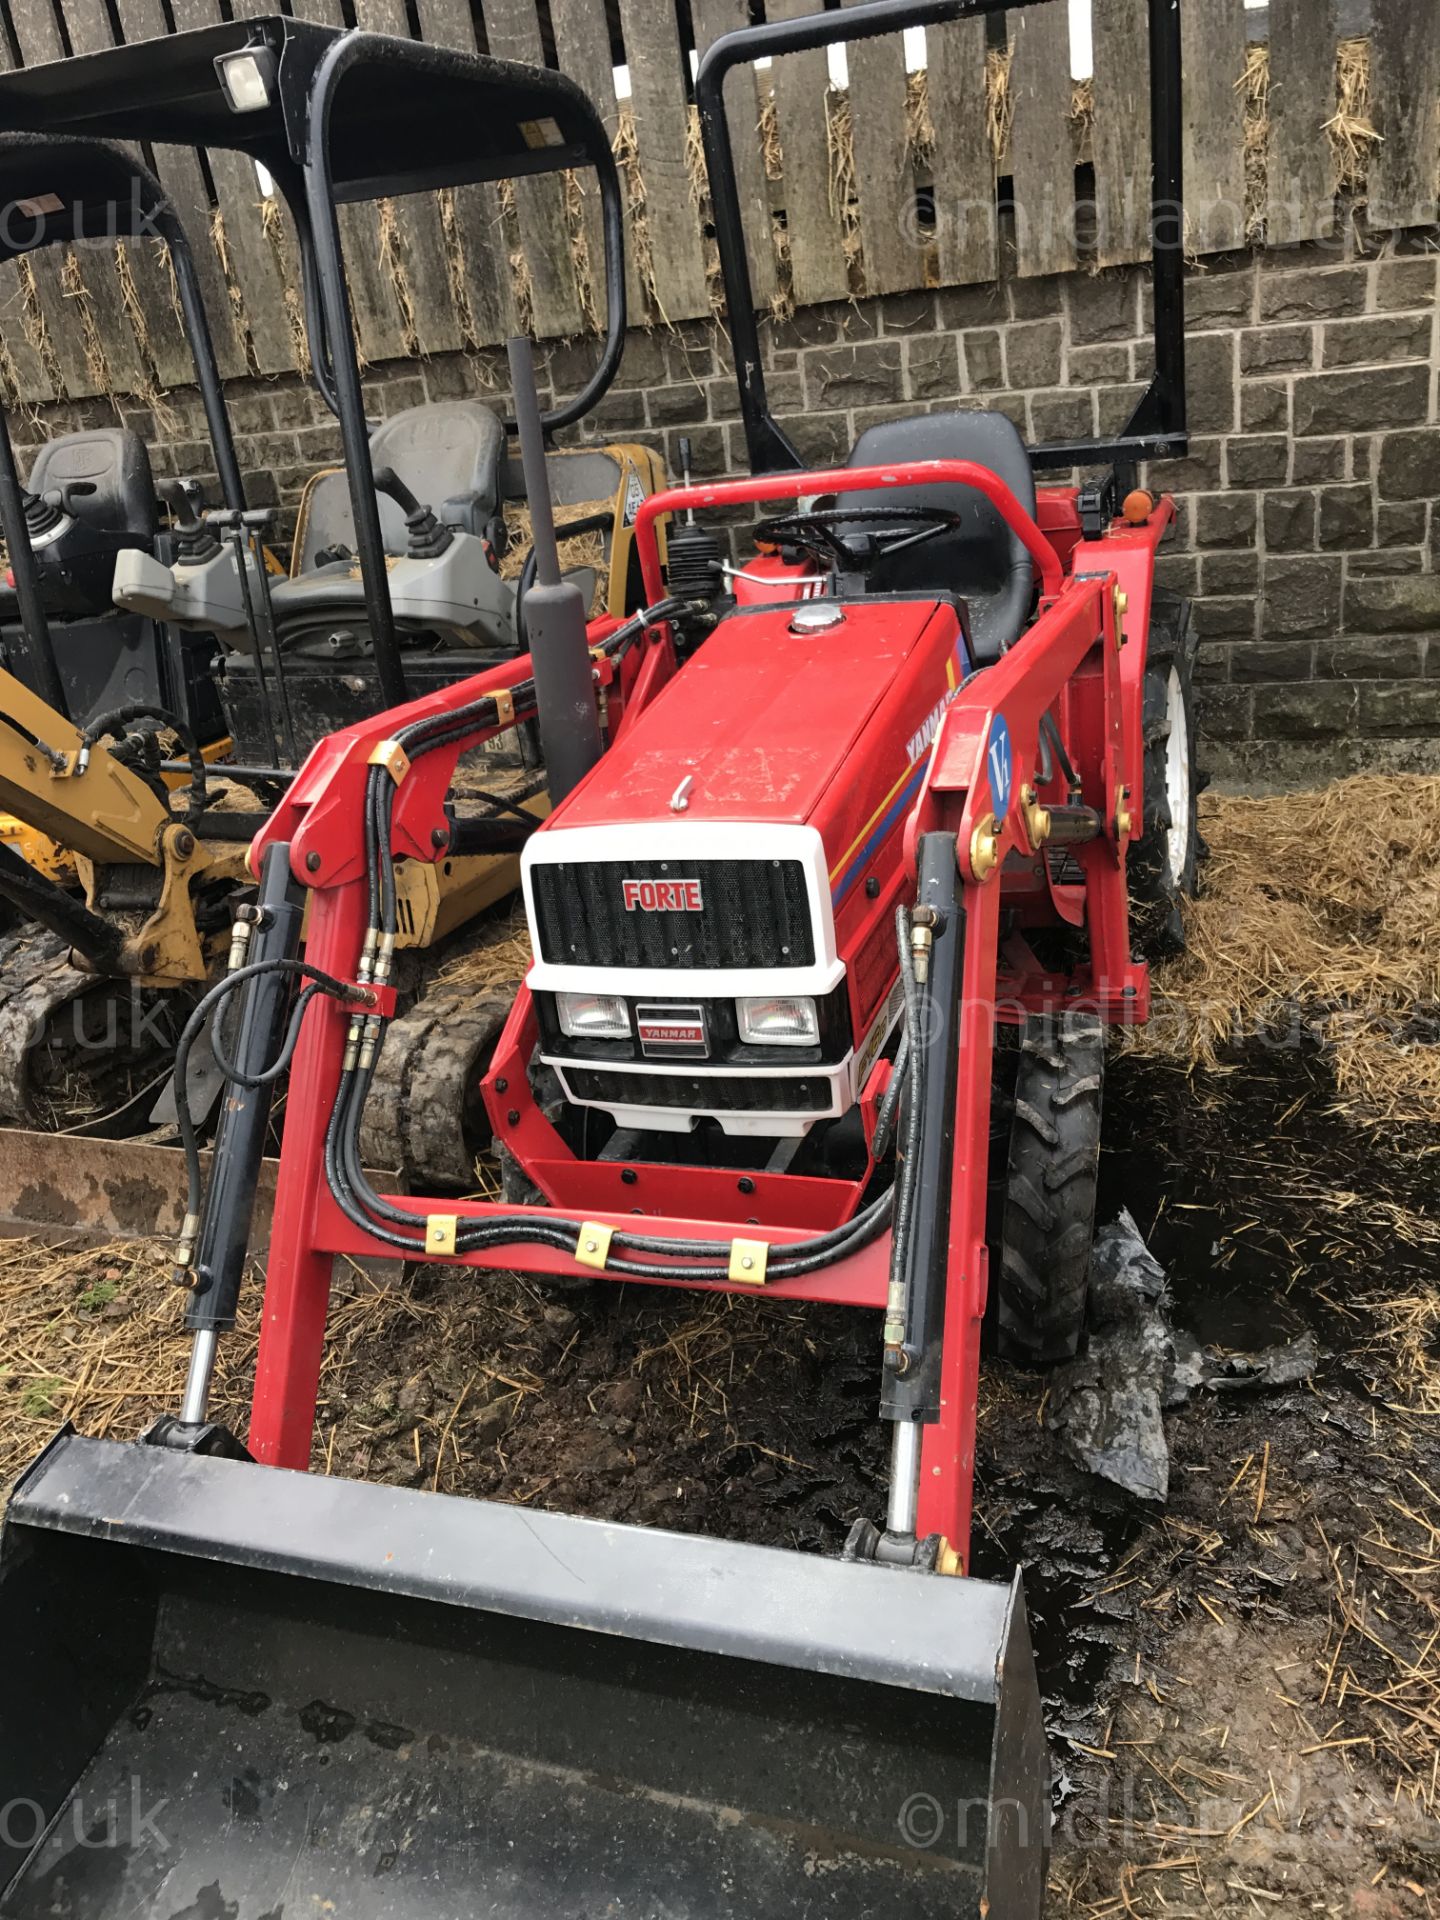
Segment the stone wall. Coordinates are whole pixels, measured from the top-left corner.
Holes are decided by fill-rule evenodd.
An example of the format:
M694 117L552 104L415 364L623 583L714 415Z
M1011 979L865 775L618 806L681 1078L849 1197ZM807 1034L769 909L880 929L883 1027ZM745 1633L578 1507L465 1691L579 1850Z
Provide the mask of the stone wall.
M1232 775L1299 779L1369 765L1440 765L1440 613L1439 238L1432 231L1372 250L1354 233L1346 248L1247 253L1210 260L1188 277L1190 457L1150 469L1149 484L1177 494L1180 520L1160 562L1166 582L1195 596L1203 642L1202 714L1213 765ZM1147 274L1137 270L918 293L808 310L765 327L770 401L804 456L818 464L842 459L864 426L900 414L972 405L1000 408L1033 440L1115 429L1126 417L1150 364ZM631 335L617 385L585 428L583 438L636 438L659 446L676 472L680 435L690 436L697 476L744 470L744 448L724 334L707 322ZM235 383L230 399L253 497L290 512L307 473L338 458L338 432L315 396L293 378ZM367 385L374 414L462 393L503 400L503 358L459 355L371 368ZM158 473L205 475L211 463L194 394L177 394L163 411L122 409L149 441ZM556 392L573 393L594 358L589 342L552 348L541 364ZM107 402L51 408L38 433L114 417Z

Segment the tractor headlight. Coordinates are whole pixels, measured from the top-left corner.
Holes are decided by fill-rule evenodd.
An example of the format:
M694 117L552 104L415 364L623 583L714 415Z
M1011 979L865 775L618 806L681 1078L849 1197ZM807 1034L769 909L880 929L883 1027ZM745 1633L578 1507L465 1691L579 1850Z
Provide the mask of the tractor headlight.
M556 994L557 1009L561 1030L566 1036L579 1039L625 1039L630 1037L631 1030L627 1005L624 999L617 995L560 992Z
M819 1044L818 1020L814 998L782 995L737 999L739 1039L747 1044L810 1046Z

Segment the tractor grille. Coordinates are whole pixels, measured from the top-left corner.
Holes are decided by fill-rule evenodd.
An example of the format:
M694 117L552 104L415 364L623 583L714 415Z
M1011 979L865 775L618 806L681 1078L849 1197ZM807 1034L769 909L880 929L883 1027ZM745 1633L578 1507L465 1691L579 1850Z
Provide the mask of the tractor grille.
M670 859L666 860L538 863L530 870L540 953L545 962L575 966L683 969L794 968L814 963L814 937L802 863L796 860L742 861ZM625 909L625 882L693 880L699 882L702 904L698 911Z
M579 1068L567 1062L563 1070L574 1098L626 1106L717 1111L826 1112L832 1101L831 1083L820 1076L773 1077L733 1076L634 1075L610 1070Z

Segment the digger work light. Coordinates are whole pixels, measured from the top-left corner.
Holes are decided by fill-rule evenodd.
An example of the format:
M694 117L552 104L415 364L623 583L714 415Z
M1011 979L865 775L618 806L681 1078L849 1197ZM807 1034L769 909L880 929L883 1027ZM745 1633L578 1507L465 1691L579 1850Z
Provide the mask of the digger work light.
M248 113L263 110L271 103L276 60L271 48L259 46L219 56L215 60L216 70L229 107L236 113Z
M739 1039L746 1044L811 1046L818 1043L818 1019L813 998L787 995L737 999Z

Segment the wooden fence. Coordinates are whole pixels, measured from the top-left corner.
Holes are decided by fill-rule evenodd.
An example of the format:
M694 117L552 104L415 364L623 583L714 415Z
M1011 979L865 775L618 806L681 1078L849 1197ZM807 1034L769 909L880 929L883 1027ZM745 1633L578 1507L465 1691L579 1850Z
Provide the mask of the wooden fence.
M848 48L849 87L833 86L823 51L732 74L727 93L758 304L772 309L995 277L1007 207L1020 276L1134 261L1146 250L1149 149L1145 0L1093 0L1094 79L1074 83L1065 0L927 30L923 70L910 72L899 34ZM1431 0L1272 0L1262 15L1237 0L1184 0L1187 230L1195 252L1333 236L1339 195L1364 196L1370 227L1383 231L1434 223L1440 119L1440 7ZM296 17L406 35L560 66L589 91L612 137L628 188L629 298L636 322L665 324L708 314L718 291L690 78L693 54L749 17L748 0L690 0L686 35L675 0L416 0L290 0ZM361 353L368 362L487 346L522 324L544 339L588 331L601 301L596 198L581 180L556 177L344 210L343 229ZM149 244L37 254L0 272L0 383L21 403L106 392L156 394L191 377L165 262ZM250 163L237 155L162 148L150 155L191 234L225 374L274 375L306 364L292 234ZM220 20L221 0L136 0L1 0L0 60L27 65ZM771 18L812 12L815 0L765 0ZM232 0L236 17L274 10L262 0ZM628 68L629 97L617 98L615 68Z

